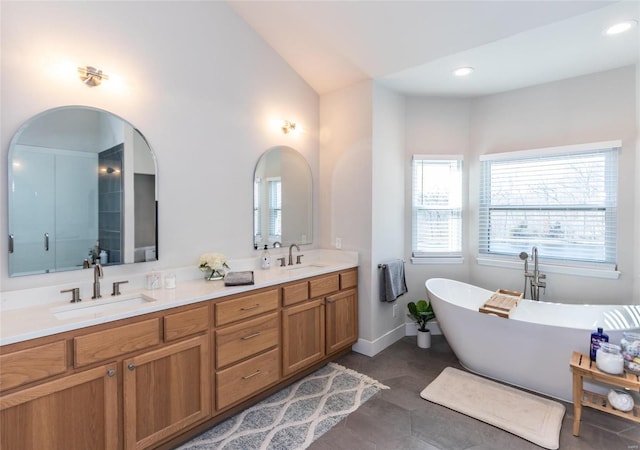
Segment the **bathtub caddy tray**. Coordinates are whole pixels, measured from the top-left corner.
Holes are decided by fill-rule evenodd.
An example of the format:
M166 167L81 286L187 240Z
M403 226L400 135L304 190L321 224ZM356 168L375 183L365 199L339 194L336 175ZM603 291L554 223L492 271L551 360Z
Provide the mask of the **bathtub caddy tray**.
M608 401L607 396L595 393L584 389L583 384L584 378L590 379L616 387L625 388L636 392L640 392L640 379L638 376L625 371L623 375L610 375L599 370L596 366L595 361L591 361L589 355L584 354L574 351L570 363L571 368L573 372L573 394L574 412L573 435L579 436L582 407L588 407L631 420L635 422L640 422L640 405L635 405L631 411L626 412L615 409Z
M505 318L509 318L510 313L518 304L523 297L523 293L504 289L499 289L479 308L479 312L487 314L493 314Z

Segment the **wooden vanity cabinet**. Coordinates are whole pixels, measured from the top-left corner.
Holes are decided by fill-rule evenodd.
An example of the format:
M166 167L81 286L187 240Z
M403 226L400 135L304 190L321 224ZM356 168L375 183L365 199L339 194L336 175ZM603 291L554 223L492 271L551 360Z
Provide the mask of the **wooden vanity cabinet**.
M208 417L211 412L211 387L209 334L189 339L123 360L124 429L124 446L126 450L148 448L152 445Z
M66 450L105 450L153 448L156 444L211 416L212 393L210 306L183 307L64 333L3 347L0 362L8 364L0 367L3 393L0 397L0 448L27 450L57 449Z
M326 299L325 309L326 325L325 335L326 339L326 352L328 355L340 350L355 343L358 337L358 321L357 308L358 304L357 289L350 289L328 296Z
M283 387L345 351L357 340L357 272L354 268L217 299L9 345L0 348L0 449L124 450L162 448L172 448L277 389Z
M5 449L35 450L50 449L69 449L114 450L118 448L118 431L119 427L117 365L111 363L25 389L0 397L0 448Z
M67 344L65 340L58 340L54 342L36 346L0 356L0 391L3 391L48 378L66 372L67 368Z
M324 299L316 299L286 308L282 310L283 334L283 375L287 376L307 367L321 360L325 355L325 312Z
M314 278L309 281L309 291L311 299L299 302L282 310L283 334L282 344L283 358L283 376L291 375L308 367L330 355L348 347L357 341L358 334L357 321L357 288L357 269L352 269ZM340 290L342 285L350 289ZM283 303L286 303L286 294Z
M215 334L216 338L216 410L222 411L247 399L274 384L280 380L280 324L278 312L280 301L280 288L269 288L251 293L234 296L227 300L221 301L215 304L216 322Z

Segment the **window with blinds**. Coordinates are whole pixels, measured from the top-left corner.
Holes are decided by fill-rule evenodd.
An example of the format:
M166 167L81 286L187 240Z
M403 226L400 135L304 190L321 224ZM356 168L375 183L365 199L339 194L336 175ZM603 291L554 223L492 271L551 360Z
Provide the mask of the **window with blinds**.
M412 252L413 258L462 258L462 157L449 155L445 156L424 155L414 155L412 162Z
M481 156L481 184L479 218L479 253L484 256L495 255L517 255L523 251L529 252L533 246L537 246L540 257L570 263L576 262L616 264L617 157L620 141Z
M281 241L282 229L282 208L281 185L281 178L268 178L269 202L269 242L272 243L277 241Z

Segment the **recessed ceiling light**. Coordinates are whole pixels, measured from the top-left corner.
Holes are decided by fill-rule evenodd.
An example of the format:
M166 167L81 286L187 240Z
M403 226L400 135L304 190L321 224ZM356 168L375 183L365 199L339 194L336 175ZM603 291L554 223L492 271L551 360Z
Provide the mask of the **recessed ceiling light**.
M621 22L613 25L604 30L604 35L616 35L628 31L639 23L635 20L629 20L627 21Z
M472 67L461 67L455 70L454 69L453 74L458 77L462 77L470 75L474 70L474 68Z

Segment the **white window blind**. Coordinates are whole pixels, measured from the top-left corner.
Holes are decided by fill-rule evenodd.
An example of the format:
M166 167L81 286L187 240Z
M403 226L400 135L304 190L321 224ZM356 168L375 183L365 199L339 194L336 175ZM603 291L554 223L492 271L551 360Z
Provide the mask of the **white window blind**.
M616 264L617 157L618 141L610 142L485 156L481 158L481 183L479 221L479 253L485 255L517 255L522 251L530 252L531 247L536 246L541 257L569 263L575 262Z
M414 155L412 163L412 254L414 258L425 258L462 257L462 157L449 155L445 156L424 155Z
M281 202L282 201L281 194L281 179L279 178L272 178L268 179L269 199L269 242L271 243L281 240L282 211Z

